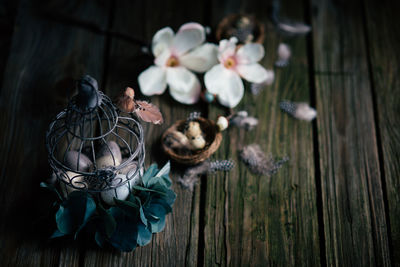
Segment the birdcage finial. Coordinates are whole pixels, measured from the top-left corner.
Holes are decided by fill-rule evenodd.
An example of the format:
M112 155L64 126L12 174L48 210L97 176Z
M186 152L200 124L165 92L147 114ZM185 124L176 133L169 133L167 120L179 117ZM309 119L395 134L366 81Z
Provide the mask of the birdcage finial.
M98 89L98 84L96 80L90 76L89 75L85 75L78 81L77 85L78 91L77 99L77 103L78 107L82 110L93 109L100 105L102 100L101 94L100 93Z

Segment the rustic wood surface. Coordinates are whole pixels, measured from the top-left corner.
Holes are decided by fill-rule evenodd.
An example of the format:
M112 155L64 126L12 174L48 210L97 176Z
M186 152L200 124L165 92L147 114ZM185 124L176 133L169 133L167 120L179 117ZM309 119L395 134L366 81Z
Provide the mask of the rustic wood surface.
M386 211L386 221L390 223L390 227L391 233L388 238L392 240L393 263L400 264L400 193L400 168L399 164L400 158L400 119L399 115L400 111L400 80L397 74L400 72L400 54L395 51L400 47L400 28L390 26L398 20L398 15L396 11L400 9L400 2L382 1L378 3L374 1L366 1L364 6L365 12L365 20L366 36L369 59L371 77L372 94L374 106L375 118L377 125L378 154L380 152L381 172L385 197L383 200L387 202Z
M260 120L260 124L255 130L249 131L242 129L232 128L224 134L223 143L214 157L218 159L229 157L239 162L229 174L220 174L207 178L205 217L205 249L204 262L206 266L218 265L251 266L271 265L286 266L316 266L320 264L315 175L313 151L312 124L296 120L279 110L279 101L310 102L310 92L306 41L305 37L293 38L282 38L275 33L272 28L267 27L265 43L266 55L261 64L271 69L277 59L276 50L280 42L284 42L290 45L295 56L287 68L275 69L275 82L256 96L251 95L249 85L245 97L236 109L245 110ZM278 158L289 156L290 160L273 177L265 177L252 174L238 159L239 151L243 146L258 142L262 149ZM239 7L249 13L263 13L268 7L260 1L242 1ZM300 21L304 21L304 11L300 3L295 6L286 6L282 13ZM214 118L226 112L223 108L210 107L209 117ZM215 12L215 21L220 20L219 12ZM268 22L266 17L263 22Z
M314 77L318 115L317 121L321 176L324 233L327 265L391 266L388 237L388 230L386 221L374 117L370 78L363 26L363 16L360 3L350 2L313 1L312 25L313 29L312 44L314 55Z
M197 1L65 0L3 0L0 4L0 152L0 266L327 266L400 266L400 84L398 76L400 69L400 36L397 19L400 5L391 1L343 1L323 0L298 1L280 0L282 16L311 24L314 30L307 36L297 37L285 36L275 31L268 17L271 1L250 0ZM265 56L261 63L267 68L275 70L275 81L256 96L251 94L247 83L245 97L235 110L246 110L261 121L253 131L231 128L225 132L221 146L213 158L236 160L236 165L231 172L204 176L192 192L176 183L182 172L182 167L174 163L172 178L177 197L172 214L168 215L165 230L154 236L150 244L131 253L99 249L91 238L81 236L76 243L68 239L48 241L52 228L50 195L39 188L39 183L50 175L44 143L45 132L50 121L63 108L74 91L73 82L83 74L90 74L99 81L100 89L114 99L128 86L138 89L137 75L154 62L151 55L143 53L143 47L149 44L153 35L158 29L169 26L176 30L185 22L194 21L213 28L226 14L239 12L254 13L266 25ZM163 111L165 122L162 126L146 125L146 164L156 161L161 165L168 161L161 151L159 138L164 130L176 120L183 119L192 111L199 111L211 120L230 111L216 105L199 104L188 106L177 103L167 93L149 99ZM241 147L257 142L265 152L276 158L287 156L291 159L272 177L253 175L238 158ZM278 103L283 100L311 103L318 111L317 119L311 123L296 120L281 112ZM289 67L275 69L276 49L280 42L289 43L293 55Z

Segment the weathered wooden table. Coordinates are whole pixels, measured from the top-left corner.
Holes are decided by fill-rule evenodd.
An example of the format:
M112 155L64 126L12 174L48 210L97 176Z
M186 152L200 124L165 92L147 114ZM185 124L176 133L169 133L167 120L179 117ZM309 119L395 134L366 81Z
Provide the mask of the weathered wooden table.
M400 266L400 77L400 52L399 2L365 0L361 1L282 1L282 15L311 24L314 30L306 37L290 38L278 35L268 21L267 1L246 0L202 1L63 0L33 1L22 0L0 2L0 77L1 81L0 102L0 266L210 266L214 265L255 266ZM204 177L193 192L181 188L176 182L178 173L173 176L177 198L172 215L168 216L165 231L154 236L150 244L130 254L98 249L90 239L49 241L45 238L53 225L45 219L49 208L48 196L39 187L39 183L50 175L44 143L45 132L49 122L64 107L72 92L73 80L84 74L90 74L98 79L104 92L114 98L128 85L137 88L137 75L152 63L152 59L141 52L141 42L148 42L157 30L166 26L176 29L185 22L193 21L214 27L227 14L234 12L255 13L267 26L265 45L267 53L261 64L272 69L278 44L285 41L292 47L293 57L289 67L277 70L275 83L255 97L248 90L237 110L245 109L260 119L260 126L249 132L233 128L224 133L223 143L214 158L238 160L237 146L258 142L265 151L277 156L289 156L291 161L272 177L253 176L241 162L230 173ZM227 111L216 105L199 104L192 106L178 104L167 94L150 99L160 107L166 119L164 126L146 126L147 162L166 162L161 152L159 138L162 132L176 120L184 118L192 111L200 111L211 119ZM309 102L318 109L317 121L310 123L295 120L280 111L278 104L283 99Z

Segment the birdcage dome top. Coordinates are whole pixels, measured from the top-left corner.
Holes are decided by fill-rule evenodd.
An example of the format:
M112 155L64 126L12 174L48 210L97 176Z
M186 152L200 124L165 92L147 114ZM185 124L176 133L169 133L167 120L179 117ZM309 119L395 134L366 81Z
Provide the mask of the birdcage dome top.
M144 160L144 153L143 130L141 125L133 116L119 111L109 98L98 89L97 81L89 76L85 76L77 82L78 94L73 97L64 110L57 115L55 120L51 123L46 136L46 144L49 155L49 161L55 176L66 185L68 190L83 190L99 192L116 188L130 182L138 183Z

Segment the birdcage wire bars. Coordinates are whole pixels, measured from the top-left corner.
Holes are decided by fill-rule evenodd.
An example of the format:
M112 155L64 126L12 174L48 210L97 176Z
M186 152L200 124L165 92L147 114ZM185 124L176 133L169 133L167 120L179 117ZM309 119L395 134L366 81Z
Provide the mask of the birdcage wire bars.
M99 90L95 96L101 100L96 107L82 109L77 102L77 96L73 97L65 110L59 113L49 127L46 137L46 145L48 152L50 165L53 171L53 175L57 177L61 187L66 194L76 190L92 192L102 192L114 189L117 198L117 188L126 185L131 191L131 185L139 183L144 163L145 151L143 136L143 128L133 115L120 112L108 97ZM108 162L100 161L99 153L108 155Z

